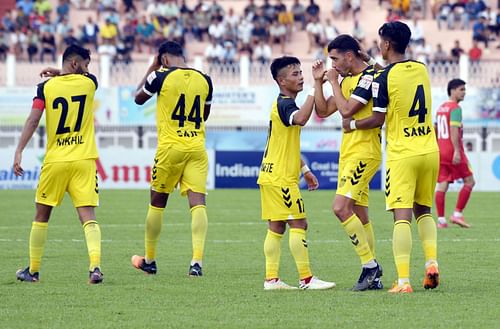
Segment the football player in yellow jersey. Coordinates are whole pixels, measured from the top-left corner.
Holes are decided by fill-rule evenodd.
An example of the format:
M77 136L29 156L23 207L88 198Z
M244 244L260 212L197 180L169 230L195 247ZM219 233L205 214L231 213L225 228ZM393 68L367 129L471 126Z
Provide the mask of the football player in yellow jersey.
M299 273L299 288L304 289L327 289L335 287L335 283L323 281L312 275L310 267L306 236L307 223L305 209L298 185L301 169L310 190L317 189L318 185L317 179L300 158L300 130L307 122L311 115L313 107L313 97L308 96L303 106L299 109L294 101L297 95L303 88L303 78L299 60L295 57L283 56L272 61L271 72L280 89L280 94L273 103L267 142L257 183L260 185L262 215L262 219L268 222L268 230L264 245L264 252L266 260L266 272L264 286L264 290L297 289L280 280L279 271L281 248L281 240L286 230L286 225L290 226L289 241L289 246Z
M410 256L412 247L411 222L413 214L416 218L419 235L423 247L426 264L425 276L423 284L425 289L435 289L439 283L439 275L437 259L437 235L435 222L431 214L431 210L439 166L439 153L432 121L430 80L425 65L415 61L405 59L405 51L409 42L411 33L407 25L401 22L386 23L379 29L380 47L383 57L389 65L375 75L372 90L374 102L373 115L369 118L358 120L346 120L343 124L345 130L352 131L358 129L369 129L382 126L386 120L387 155L386 160L386 207L394 214L393 251L399 279L388 292L395 293L409 293L413 291L410 282Z
M353 287L353 291L362 291L370 289L383 289L381 279L382 269L375 259L374 235L373 228L368 215L368 201L369 183L379 167L381 162L380 127L367 130L359 130L352 133L343 134L339 160L338 185L333 205L333 211L340 221L361 261L362 271L357 283ZM363 119L372 115L372 96L371 85L376 70L364 62L361 56L359 43L351 36L344 34L337 37L329 43L328 48L329 55L332 61L333 68L327 71L325 75L333 88L333 95L325 99L323 91L323 79L315 79L315 97L316 111L319 117L326 117L334 113L338 110L343 118ZM322 61L317 61L312 65L315 70L324 70L324 65ZM339 85L339 74L344 78Z
M104 280L100 268L101 246L101 232L93 209L98 205L98 189L96 171L97 148L95 143L94 128L93 100L97 85L97 79L87 71L90 60L90 51L79 46L73 45L64 50L62 70L46 68L41 74L54 77L39 84L34 98L31 112L23 129L15 154L13 167L16 175L20 176L24 173L21 166L22 152L37 128L45 108L46 118L47 146L36 194L36 214L32 225L29 243L30 259L30 266L15 273L19 281L38 282L42 255L47 238L48 222L53 208L61 203L65 192L68 192L77 211L84 230L90 261L89 283L94 284L100 283Z
M202 264L208 223L205 198L208 169L208 159L205 147L205 123L209 115L213 89L210 77L186 65L182 47L176 42L167 41L160 46L158 55L147 71L136 92L135 101L140 106L157 93L157 109L156 113L158 144L151 176L151 198L146 220L145 245L145 256L132 256L132 265L148 274L157 274L156 250L161 230L164 210L169 196L179 183L181 195L187 196L191 213L192 243L193 253L188 275L193 276L202 276Z

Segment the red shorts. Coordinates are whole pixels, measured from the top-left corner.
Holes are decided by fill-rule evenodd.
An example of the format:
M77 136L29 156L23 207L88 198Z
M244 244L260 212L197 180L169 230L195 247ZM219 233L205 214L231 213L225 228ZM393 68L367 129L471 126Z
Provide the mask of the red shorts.
M449 163L440 163L439 173L437 183L445 182L452 182L458 179L462 179L473 175L472 170L467 159L456 165Z

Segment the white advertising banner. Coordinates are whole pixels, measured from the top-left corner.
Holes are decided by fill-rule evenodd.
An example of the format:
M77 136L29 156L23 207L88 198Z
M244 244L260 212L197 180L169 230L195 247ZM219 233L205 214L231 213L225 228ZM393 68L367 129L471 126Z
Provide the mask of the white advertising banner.
M150 172L155 153L155 150L132 150L121 148L100 149L100 157L97 163L97 168L99 179L99 187L113 189L145 189L149 188L150 176ZM22 165L25 171L24 176L20 177L15 176L12 169L12 162L15 148L9 148L7 149L0 149L0 157L1 161L0 170L0 189L32 189L36 188L39 177L44 154L44 150L36 151L32 149L28 149L23 152L23 156ZM208 150L209 164L209 173L207 183L207 189L213 189L215 184L213 165L215 162L214 150Z

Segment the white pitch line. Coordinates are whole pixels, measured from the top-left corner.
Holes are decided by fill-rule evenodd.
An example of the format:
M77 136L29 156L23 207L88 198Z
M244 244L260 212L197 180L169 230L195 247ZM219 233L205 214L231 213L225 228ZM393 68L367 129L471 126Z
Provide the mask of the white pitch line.
M471 243L480 242L500 242L500 238L486 239L476 239L468 238L464 239L454 238L452 239L444 239L438 240L438 243L443 242L464 243L473 242ZM215 240L207 240L207 242L214 243L225 243L229 244L250 243L259 243L264 240L227 240L229 239L221 240L217 239ZM342 243L346 243L346 239L339 240L335 239L331 239L327 240L308 240L309 243L316 244L327 244ZM116 243L121 242L125 243L130 242L143 242L143 239L131 240L123 240L103 239L102 242L107 243ZM82 239L69 239L65 240L61 239L49 239L48 242L70 242L81 243L86 241ZM28 239L10 239L0 238L0 242L28 242ZM169 242L184 243L191 243L191 240L175 240L169 239ZM392 243L392 239L381 239L375 241L378 243Z

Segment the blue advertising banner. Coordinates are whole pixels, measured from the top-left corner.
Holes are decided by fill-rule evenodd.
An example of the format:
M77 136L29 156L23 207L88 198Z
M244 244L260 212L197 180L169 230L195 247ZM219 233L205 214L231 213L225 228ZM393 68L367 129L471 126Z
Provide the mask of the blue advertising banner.
M215 188L258 188L257 182L262 156L262 151L216 151L215 158ZM320 189L336 189L337 185L338 168L339 152L303 152L302 156L304 160L317 177L320 185ZM381 171L379 170L375 175L370 184L370 189L381 189ZM302 189L307 188L305 181L302 178L299 184Z

